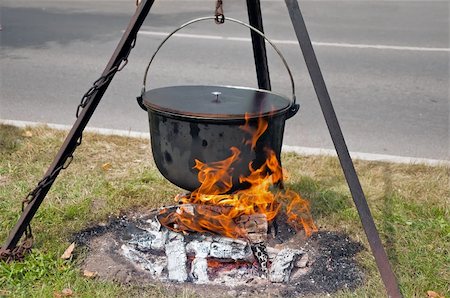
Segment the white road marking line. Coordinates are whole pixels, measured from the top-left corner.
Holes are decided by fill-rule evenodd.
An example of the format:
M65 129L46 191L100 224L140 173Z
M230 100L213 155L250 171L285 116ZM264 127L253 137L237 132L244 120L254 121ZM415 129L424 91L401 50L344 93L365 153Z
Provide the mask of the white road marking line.
M422 164L430 166L450 166L450 160L441 160L424 158L420 158L400 156L355 152L350 152L351 157L354 159L370 161L375 161L396 163L403 164ZM296 146L283 145L282 152L292 152L306 156L315 156L319 155L326 156L337 156L336 151L331 149L316 148ZM126 130L107 129L103 128L87 127L84 131L105 135L111 135L147 139L151 136L148 133ZM29 127L46 126L53 129L69 131L73 126L56 124L13 120L4 120L0 119L0 124L5 125L10 125L22 128Z
M379 45L359 44L343 43L321 42L314 42L313 40L312 44L316 46L351 48L367 49L390 50L411 51L434 52L450 52L450 48L426 47L397 46L393 45ZM172 36L176 37L198 39L204 39L217 40L230 41L251 42L251 38L231 37L227 37L207 35L193 34L177 33ZM138 34L152 36L167 36L170 34L166 32L161 32L141 30ZM298 45L298 42L295 40L276 40L272 40L275 44Z
M408 157L404 156L399 156L383 154L368 153L356 152L350 152L352 159L362 160L369 161L375 161L396 163L403 164L423 164L431 166L450 166L450 160L442 160L423 158ZM289 152L294 152L300 155L304 155L309 156L313 155L332 156L337 156L336 151L332 149L315 148L295 146L283 145L282 151Z

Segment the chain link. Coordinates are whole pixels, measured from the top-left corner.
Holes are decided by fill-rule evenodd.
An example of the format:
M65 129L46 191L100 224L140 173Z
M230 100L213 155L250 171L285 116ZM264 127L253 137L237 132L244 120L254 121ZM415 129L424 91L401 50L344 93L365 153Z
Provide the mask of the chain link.
M0 261L2 261L9 262L14 260L19 261L23 260L26 254L30 252L33 244L33 239L31 238L25 238L21 243L21 244L17 246L13 249L12 250L8 249L4 249L0 247Z
M113 66L108 73L98 78L83 96L76 110L76 118L79 118L83 110L90 102L94 94L102 87L110 81L115 74L123 69L128 64L128 57L131 51L135 47L136 41L136 36L134 36L128 50L117 65ZM65 156L61 165L56 168L48 175L43 178L32 191L30 191L22 202L22 212L24 212L25 208L31 203L42 190L54 182L60 171L68 168L73 159L73 154L77 147L81 145L82 141L82 133L81 133L72 151ZM25 239L18 246L11 250L0 248L0 261L4 261L8 262L14 260L23 260L24 256L30 251L33 244L33 236L30 223L26 226L25 235Z

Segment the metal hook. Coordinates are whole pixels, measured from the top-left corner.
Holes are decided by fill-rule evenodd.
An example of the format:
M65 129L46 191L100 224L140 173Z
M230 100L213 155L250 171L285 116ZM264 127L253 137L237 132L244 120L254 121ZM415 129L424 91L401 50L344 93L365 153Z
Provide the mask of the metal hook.
M215 15L215 23L218 24L222 24L225 22L225 18L223 10L223 1L221 0L217 0L216 4Z

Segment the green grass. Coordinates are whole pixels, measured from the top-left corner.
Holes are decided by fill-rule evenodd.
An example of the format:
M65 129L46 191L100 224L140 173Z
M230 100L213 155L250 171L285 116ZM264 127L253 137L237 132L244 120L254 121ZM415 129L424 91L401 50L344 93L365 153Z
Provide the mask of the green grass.
M61 173L33 220L33 230L36 240L33 252L22 262L0 263L0 296L23 297L51 297L65 288L71 288L78 297L165 297L170 295L162 285L128 286L83 277L79 270L85 252L78 248L73 259L66 261L59 258L69 243L72 234L82 229L131 210L143 210L171 203L175 195L180 191L161 176L152 162L148 140L86 134L82 146L77 149L74 160L69 168ZM355 165L381 236L405 297L426 297L429 289L444 295L449 295L450 273L450 255L449 168L356 161ZM4 241L20 214L20 202L42 177L67 134L43 127L24 130L9 126L0 126L0 241ZM320 228L345 232L368 247L367 242L337 159L330 157L306 157L293 154L283 154L283 163L290 176L287 187L297 191L310 200L315 220ZM338 292L332 297L384 297L384 289L370 251L366 250L358 255L358 260L365 270L366 276L365 284L354 292ZM194 293L187 291L175 294L181 297L192 297ZM102 168L105 162L113 165L109 171Z

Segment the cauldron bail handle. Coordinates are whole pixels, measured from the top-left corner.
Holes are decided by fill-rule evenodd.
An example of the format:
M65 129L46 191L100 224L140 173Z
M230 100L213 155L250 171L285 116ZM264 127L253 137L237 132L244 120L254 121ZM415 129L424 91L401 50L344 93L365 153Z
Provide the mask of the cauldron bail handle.
M276 52L279 56L287 71L290 78L292 89L292 102L290 110L286 118L290 118L296 114L299 109L299 104L296 103L295 85L292 73L284 57L279 49L275 45L272 41L265 36L265 34L256 28L246 23L236 19L232 18L226 17L226 20L239 24L248 28L262 37L267 41ZM161 43L157 48L150 60L146 68L143 80L143 86L141 92L141 96L137 97L138 104L142 109L147 110L147 109L143 103L143 99L142 97L145 92L146 88L146 84L147 76L150 66L158 52L167 40L177 32L185 27L198 22L208 20L215 20L216 18L214 15L209 17L203 17L194 19L183 24L170 33Z

